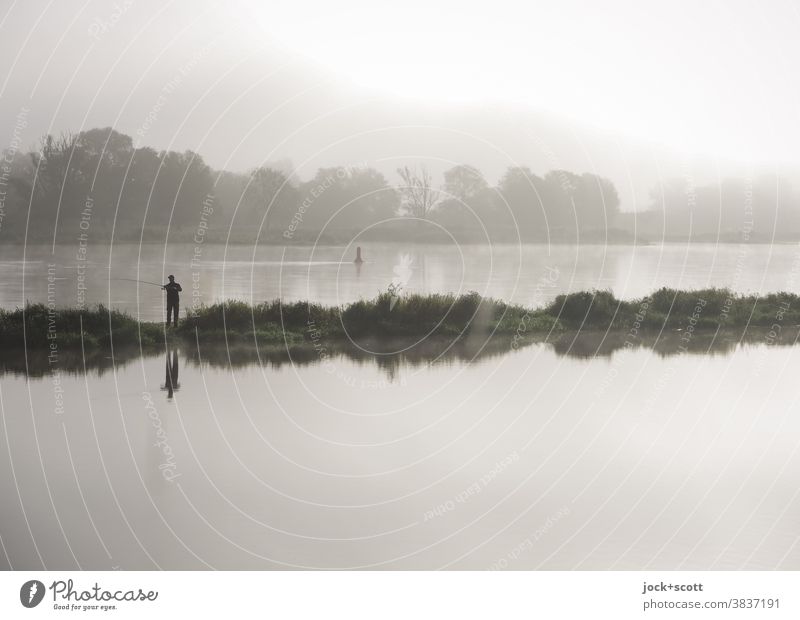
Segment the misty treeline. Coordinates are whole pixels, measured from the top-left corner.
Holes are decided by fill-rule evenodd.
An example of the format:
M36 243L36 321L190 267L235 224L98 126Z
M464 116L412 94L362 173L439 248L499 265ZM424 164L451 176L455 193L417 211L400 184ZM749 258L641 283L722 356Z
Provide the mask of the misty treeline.
M359 232L362 238L442 241L452 236L461 241L629 241L638 238L707 234L741 230L746 197L752 212L776 198L762 187L687 188L679 182L653 191L649 211L635 215L620 213L618 192L609 180L593 174L556 170L540 176L525 167L510 167L493 187L478 170L465 164L452 167L436 180L424 166L402 166L393 185L379 170L365 166L320 168L312 179L299 180L288 165L263 166L245 173L212 170L197 153L136 148L131 138L109 128L44 137L36 150L26 153L5 151L0 177L0 242L42 241L73 242L78 236L98 242L118 241L213 241L290 243L315 241L348 242ZM798 230L796 214L783 230Z
M724 179L718 183L699 185L690 177L669 179L650 192L648 210L640 213L622 213L617 221L619 226L651 241L678 239L691 239L728 242L739 241L786 241L800 239L800 197L790 181L776 174L763 174Z
M43 138L36 151L7 153L1 240L19 242L44 240L69 243L82 233L97 241L117 240L134 241L192 240L198 233L206 240L245 242L257 240L285 243L314 241L321 232L323 241L349 241L357 232L368 238L442 240L451 234L463 240L500 240L561 238L574 241L579 230L602 230L617 216L620 201L611 182L595 175L555 171L541 177L522 167L509 169L496 187L492 187L476 168L455 165L435 181L425 167L399 167L394 185L378 170L365 166L321 168L312 179L298 180L289 166L261 167L245 173L212 170L198 153L135 148L132 138L107 128Z

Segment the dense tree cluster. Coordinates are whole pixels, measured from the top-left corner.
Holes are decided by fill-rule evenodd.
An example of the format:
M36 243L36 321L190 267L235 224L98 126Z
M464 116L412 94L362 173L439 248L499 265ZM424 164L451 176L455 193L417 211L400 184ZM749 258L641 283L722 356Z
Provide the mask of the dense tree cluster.
M380 171L367 167L322 168L309 180L301 181L285 166L263 167L244 173L212 170L197 153L136 148L131 138L107 127L59 136L44 136L37 151L7 153L0 240L11 242L46 240L69 242L87 228L97 241L138 241L191 240L203 215L208 222L207 239L285 243L309 241L320 235L329 240L348 239L364 229L377 238L429 239L445 230L456 237L472 240L545 240L578 241L582 233L609 230L619 212L619 197L611 182L596 175L554 170L541 177L522 167L510 168L493 188L476 168L462 164L445 171L440 184L425 167L398 168L398 182L393 187Z

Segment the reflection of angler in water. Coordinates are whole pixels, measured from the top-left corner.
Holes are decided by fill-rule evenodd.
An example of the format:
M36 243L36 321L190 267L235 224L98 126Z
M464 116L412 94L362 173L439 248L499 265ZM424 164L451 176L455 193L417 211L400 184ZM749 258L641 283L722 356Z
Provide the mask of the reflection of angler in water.
M178 381L179 372L178 349L167 349L166 360L165 385L161 386L161 390L166 390L168 399L172 399L174 392L180 389L180 385Z

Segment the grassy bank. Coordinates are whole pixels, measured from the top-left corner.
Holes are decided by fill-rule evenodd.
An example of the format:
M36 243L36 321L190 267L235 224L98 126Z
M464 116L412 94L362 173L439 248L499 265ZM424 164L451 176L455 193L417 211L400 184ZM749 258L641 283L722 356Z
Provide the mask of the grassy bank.
M39 303L12 311L0 311L0 346L48 348L53 343L60 350L87 348L134 345L148 348L163 345L165 341L256 343L266 345L318 346L338 342L385 342L426 338L487 337L492 334L521 339L554 332L611 330L619 335L653 333L662 330L708 332L721 328L787 328L800 324L800 297L791 293L780 293L762 297L735 294L723 289L684 291L661 289L646 298L626 301L618 300L608 291L582 292L559 296L545 307L532 309L482 297L475 292L464 295L409 295L393 298L387 293L372 300L355 302L340 308L314 304L269 302L253 306L235 301L203 307L186 315L177 329L165 329L162 323L140 322L126 314L100 306L89 310L57 309L53 312Z

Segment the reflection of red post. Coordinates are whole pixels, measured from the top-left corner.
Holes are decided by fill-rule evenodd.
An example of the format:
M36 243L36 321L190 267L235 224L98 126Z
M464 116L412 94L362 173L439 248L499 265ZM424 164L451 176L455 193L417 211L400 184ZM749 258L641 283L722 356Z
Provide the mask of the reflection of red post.
M363 263L363 260L361 254L361 248L359 245L356 249L356 256L353 262L358 264Z

